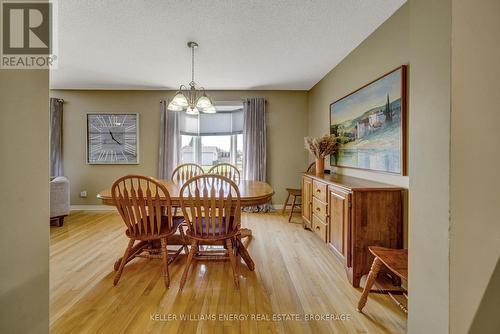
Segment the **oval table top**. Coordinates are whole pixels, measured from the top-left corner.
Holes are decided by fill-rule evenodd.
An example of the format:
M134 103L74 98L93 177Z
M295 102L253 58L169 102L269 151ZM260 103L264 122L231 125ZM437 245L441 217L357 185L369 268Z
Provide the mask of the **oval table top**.
M272 187L266 182L255 181L241 180L238 186L239 188L241 200L241 206L245 207L264 204L270 201L274 191ZM171 198L171 202L173 206L179 205L179 194L182 184L177 183L170 180L159 180L167 189ZM101 200L104 205L114 205L111 194L111 188L108 188L101 191L97 196Z

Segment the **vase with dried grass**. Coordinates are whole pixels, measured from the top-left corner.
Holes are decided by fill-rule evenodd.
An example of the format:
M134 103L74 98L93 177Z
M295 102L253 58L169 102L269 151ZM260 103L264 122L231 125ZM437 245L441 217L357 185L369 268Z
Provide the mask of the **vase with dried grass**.
M337 148L337 138L333 135L325 135L319 138L307 137L304 138L305 144L305 148L316 157L316 175L320 176L324 174L324 167L325 157L336 152Z

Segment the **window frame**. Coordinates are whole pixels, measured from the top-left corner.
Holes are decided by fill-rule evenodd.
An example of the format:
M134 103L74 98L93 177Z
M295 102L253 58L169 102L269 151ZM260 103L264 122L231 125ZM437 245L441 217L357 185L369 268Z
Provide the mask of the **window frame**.
M203 152L202 137L212 137L207 135L204 136L200 135L196 136L195 135L180 135L183 136L188 136L192 138L192 148L193 152L192 156L193 158L192 162L193 162L203 167L212 166L214 165L205 165L201 162L203 161L202 156ZM243 163L241 163L241 168L238 168L237 159L238 161L238 136L241 135L241 139L243 142L243 134L233 134L231 135L214 135L213 137L223 137L227 136L231 138L230 139L229 162L240 170L240 172L243 172ZM185 163L189 161L184 161L181 156L181 162ZM183 145L178 149L182 150Z
M244 150L244 136L242 127L242 123L237 122L243 122L243 103L239 101L220 101L214 103L218 114L231 114L231 132L227 133L220 133L216 132L208 133L200 133L201 129L202 115L198 116L197 125L191 124L193 127L189 128L187 123L181 126L181 136L188 136L192 138L192 161L189 161L198 164L203 167L207 167L209 165L202 165L203 160L202 141L202 137L209 137L230 136L229 162L243 172L243 161L242 161L244 153L242 151L241 164L240 168L238 165L238 136L241 136L241 149ZM189 162L188 161L184 161L182 156L183 140L181 140L179 150L181 150L181 163ZM236 121L237 130L235 132L233 120L234 115L238 115ZM188 128L184 128L185 125Z

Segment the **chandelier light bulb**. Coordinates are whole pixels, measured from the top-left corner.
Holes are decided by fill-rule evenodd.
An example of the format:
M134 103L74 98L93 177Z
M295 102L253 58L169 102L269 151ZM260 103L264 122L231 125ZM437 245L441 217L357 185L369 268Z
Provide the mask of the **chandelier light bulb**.
M199 115L199 111L198 108L189 106L186 111L186 114L193 115Z

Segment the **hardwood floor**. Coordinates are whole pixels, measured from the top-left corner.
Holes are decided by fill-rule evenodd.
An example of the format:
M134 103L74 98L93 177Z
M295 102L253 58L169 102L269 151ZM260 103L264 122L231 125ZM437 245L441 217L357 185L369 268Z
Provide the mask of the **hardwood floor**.
M249 243L248 249L256 264L256 270L252 273L242 264L240 268L240 290L235 290L229 261L195 261L183 292L177 292L185 260L183 255L170 266L171 286L166 291L161 274L160 260L137 258L128 264L118 285L113 287L113 263L123 252L129 239L123 235L124 225L116 212L80 212L71 213L62 228L51 227L50 266L50 333L299 333L404 333L406 329L406 315L385 295L371 293L363 314L355 310L361 291L349 285L342 265L326 248L320 246L314 233L304 230L301 225L287 223L287 217L276 214L243 214L242 225L253 230L254 237ZM304 320L304 314L344 316L344 320ZM298 313L300 320L279 320L281 314L291 317ZM182 315L191 316L192 320L180 320ZM228 319L229 315L242 316L237 319ZM225 315L226 319L210 320Z

